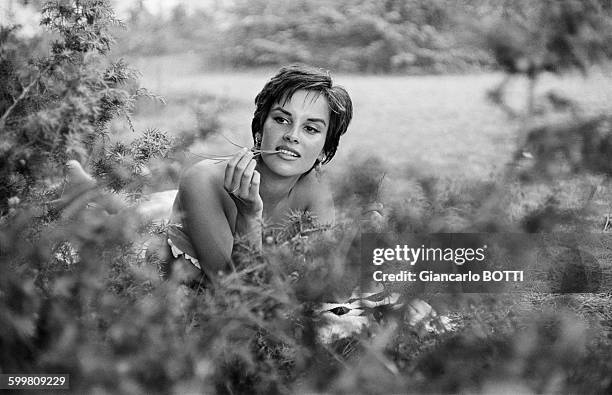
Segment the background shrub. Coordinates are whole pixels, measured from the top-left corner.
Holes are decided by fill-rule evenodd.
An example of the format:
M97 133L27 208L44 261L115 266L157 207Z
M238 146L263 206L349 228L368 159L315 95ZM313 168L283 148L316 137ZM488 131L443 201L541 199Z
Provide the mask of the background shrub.
M384 160L372 158L354 162L337 186L341 224L325 233L309 213L293 213L261 253L244 246L236 250L232 270L221 276L215 288L195 289L160 280L156 259L145 259L142 249L148 236L163 231L165 224L144 223L128 206L156 186L157 176L178 163L177 149L190 145L154 128L138 132L130 121L132 142L114 140L112 119L130 114L139 96L146 95L125 62L111 60L109 28L117 24L107 1L47 2L42 20L54 37L48 48L16 36L17 27L3 27L0 36L0 110L3 141L0 145L0 372L5 373L70 373L73 393L254 393L329 392L359 393L512 391L517 392L610 392L610 360L609 265L602 266L599 293L567 294L528 293L517 295L422 295L422 289L402 289L404 300L422 296L456 324L453 332L434 334L404 324L403 312L373 314L371 327L327 345L319 340L317 331L328 323L316 312L319 303L346 298L359 282L359 232L366 225L356 221L364 205L383 201L387 211L381 229L400 232L601 230L601 210L588 214L597 188L608 190L609 114L588 115L564 109L571 122L561 125L535 110L544 98L531 91L523 98L527 111L507 120L518 123L523 135L502 177L470 183L426 177L398 181L390 176ZM446 1L329 3L314 2L299 3L235 2L227 48L220 60L236 66L259 66L301 60L351 71L452 70L466 66L498 64L510 77L521 73L537 84L539 75L549 71L585 70L610 54L605 42L607 3L562 1L547 14L531 2L460 2L469 15L492 14L533 30L515 30L509 25L509 42L489 30L484 41L455 46L453 5ZM116 205L119 216L75 202L60 214L45 203L59 195L62 166L71 157L89 165L97 183L86 196L104 204L111 190L128 197ZM165 42L154 34L137 45L143 51L171 51L181 36L188 44L205 32L215 39L219 32L176 8ZM193 109L200 114L196 136L214 136L218 125L216 102L203 98ZM538 36L551 58L539 64L538 52L515 44ZM609 264L609 246L602 245L588 253ZM495 104L504 107L503 89L490 95ZM136 13L142 24L160 22ZM452 46L461 57L444 55ZM335 52L334 42L341 43L346 52ZM479 44L479 52L461 50ZM567 273L551 272L563 280Z

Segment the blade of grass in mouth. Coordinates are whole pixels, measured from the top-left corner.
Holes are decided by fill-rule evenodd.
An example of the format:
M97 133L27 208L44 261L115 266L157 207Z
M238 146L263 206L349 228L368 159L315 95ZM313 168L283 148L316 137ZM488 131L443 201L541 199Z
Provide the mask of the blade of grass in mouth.
M234 156L240 151L229 154L221 154L217 155L213 154L200 154L192 152L188 150L187 152L193 155L201 158L215 161L215 164L230 160ZM279 151L268 150L264 150L253 148L249 149L254 153L254 156L264 154L279 154ZM236 143L220 132L220 136L234 146L241 149L248 148Z
M250 150L256 154L266 153L267 154L273 154L278 153L278 151L272 150L264 150L253 148ZM241 149L246 148L237 143L236 143L226 136L224 134L220 133L221 137L223 138L231 144Z
M187 153L200 158L209 160L213 160L217 163L219 163L230 160L230 159L239 152L235 152L231 154L222 154L220 155L196 153L189 151ZM279 151L251 149L255 156L263 154L279 154Z
M220 136L231 144L242 149L244 147L234 142L223 134L224 133L220 133Z

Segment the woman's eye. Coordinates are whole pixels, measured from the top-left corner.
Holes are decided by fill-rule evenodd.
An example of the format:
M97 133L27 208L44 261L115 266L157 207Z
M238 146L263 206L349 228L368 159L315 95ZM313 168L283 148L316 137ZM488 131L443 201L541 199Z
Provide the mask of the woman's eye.
M312 133L310 134L320 133L320 131L319 130L315 128L310 126L306 126L305 128L307 132Z
M288 124L289 122L288 120L282 117L274 117L274 119L277 123L282 124Z

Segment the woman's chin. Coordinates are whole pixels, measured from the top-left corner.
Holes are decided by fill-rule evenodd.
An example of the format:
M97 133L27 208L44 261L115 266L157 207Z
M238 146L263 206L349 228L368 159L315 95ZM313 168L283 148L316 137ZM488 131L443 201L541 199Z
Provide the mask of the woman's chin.
M303 161L299 160L290 161L279 158L274 158L271 160L264 160L267 168L273 173L283 177L290 177L299 176L307 172L311 168L304 165Z
M288 166L275 166L270 168L271 172L279 176L286 177L292 177L299 176L306 172L307 170L292 168Z

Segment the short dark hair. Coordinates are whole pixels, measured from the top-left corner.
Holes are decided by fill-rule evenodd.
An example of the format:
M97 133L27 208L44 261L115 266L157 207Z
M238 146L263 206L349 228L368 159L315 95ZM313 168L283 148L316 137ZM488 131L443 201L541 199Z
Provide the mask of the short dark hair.
M325 157L322 163L328 163L336 153L340 137L345 133L352 118L352 102L346 90L340 86L334 86L329 72L316 68L299 64L295 64L281 68L277 74L268 81L262 90L255 98L256 107L251 125L253 137L258 133L262 134L264 123L273 104L282 101L289 101L297 90L308 90L320 93L327 99L330 110L330 120L323 150Z

